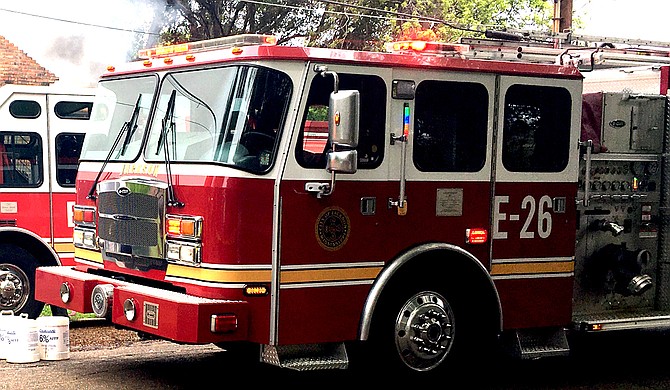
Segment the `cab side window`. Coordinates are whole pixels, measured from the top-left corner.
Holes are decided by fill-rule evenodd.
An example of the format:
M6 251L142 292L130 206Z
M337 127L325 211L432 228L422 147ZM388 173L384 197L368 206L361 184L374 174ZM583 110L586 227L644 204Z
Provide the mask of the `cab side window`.
M360 94L360 112L358 154L358 169L372 169L377 167L381 164L384 152L386 107L386 85L380 77L372 75L347 74L341 73L339 77L339 90L358 90ZM301 167L325 169L326 165L326 153L332 149L328 142L328 104L330 94L333 90L333 78L316 76L312 81L309 93L306 110L296 150L296 158Z
M422 172L476 172L483 168L486 157L486 144L488 113L488 94L485 86L476 83L429 80L421 82L416 88L413 158L414 164Z
M0 134L0 187L4 188L35 187L40 186L43 180L42 141L39 135L35 133L20 133L4 132Z
M503 135L502 163L507 170L513 172L560 172L567 166L569 155L571 104L570 94L565 88L556 87L525 85L513 85L507 91L505 97Z

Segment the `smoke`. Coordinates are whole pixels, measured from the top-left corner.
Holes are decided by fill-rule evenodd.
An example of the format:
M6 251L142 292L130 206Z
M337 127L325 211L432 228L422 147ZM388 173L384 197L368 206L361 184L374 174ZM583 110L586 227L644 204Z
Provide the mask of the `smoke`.
M56 84L77 87L94 86L108 65L118 65L131 59L138 49L142 48L156 32L149 32L156 15L160 15L165 6L165 0L117 0L110 2L102 2L86 0L63 0L55 2L51 0L33 0L0 5L0 34L49 71L55 74L59 79Z
M46 51L46 55L49 57L54 58L59 60L70 61L75 65L81 65L81 60L84 58L85 52L84 48L85 44L85 37L80 35L81 36L75 36L63 37L55 40L51 46Z

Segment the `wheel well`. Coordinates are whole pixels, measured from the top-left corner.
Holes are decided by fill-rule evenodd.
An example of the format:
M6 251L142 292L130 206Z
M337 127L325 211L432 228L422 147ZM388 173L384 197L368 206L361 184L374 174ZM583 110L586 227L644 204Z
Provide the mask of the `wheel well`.
M32 255L38 262L40 266L59 265L58 255L48 245L48 244L38 237L19 230L9 230L5 231L0 231L0 245L8 244L20 247Z
M477 259L462 250L452 250L446 246L442 248L431 248L427 250L401 256L388 265L377 279L366 302L360 329L360 340L366 340L368 335L375 308L379 300L394 292L398 285L415 284L420 281L454 291L453 298L460 300L461 304L477 309L469 311L492 332L500 333L502 328L502 311L498 294L488 273Z

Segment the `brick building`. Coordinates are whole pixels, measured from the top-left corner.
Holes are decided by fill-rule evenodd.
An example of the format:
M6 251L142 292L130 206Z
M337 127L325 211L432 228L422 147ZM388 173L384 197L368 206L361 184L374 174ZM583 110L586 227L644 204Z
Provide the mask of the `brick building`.
M46 69L4 37L0 35L0 86L11 84L49 86L59 79L56 75Z

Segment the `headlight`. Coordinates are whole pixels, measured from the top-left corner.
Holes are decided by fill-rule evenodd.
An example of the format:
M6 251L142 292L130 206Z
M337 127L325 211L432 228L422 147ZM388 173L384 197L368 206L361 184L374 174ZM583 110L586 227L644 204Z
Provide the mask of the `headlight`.
M172 241L167 243L167 258L172 261L190 265L195 265L199 266L201 262L201 245L197 243L176 242Z
M97 249L95 238L95 232L94 230L75 227L73 233L73 241L76 246L82 247L90 249Z

